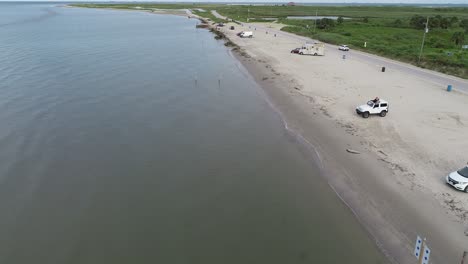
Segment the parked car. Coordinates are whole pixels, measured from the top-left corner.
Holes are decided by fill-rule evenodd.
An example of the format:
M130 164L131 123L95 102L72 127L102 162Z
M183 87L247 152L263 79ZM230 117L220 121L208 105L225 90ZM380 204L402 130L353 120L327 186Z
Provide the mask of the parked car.
M349 51L350 50L348 46L346 45L341 45L341 47L340 45L338 49L344 51Z
M293 53L298 54L301 48L296 48L292 50L291 49L291 53Z
M446 182L450 185L459 190L466 192L468 192L468 166L465 167L457 171L452 172L448 175L446 177Z
M389 109L389 105L387 101L379 99L377 96L375 99L371 100L368 101L367 104L359 106L356 109L356 113L364 118L368 118L370 114L378 114L382 117L385 117Z
M232 26L231 25L230 30L234 30L235 28L236 27Z

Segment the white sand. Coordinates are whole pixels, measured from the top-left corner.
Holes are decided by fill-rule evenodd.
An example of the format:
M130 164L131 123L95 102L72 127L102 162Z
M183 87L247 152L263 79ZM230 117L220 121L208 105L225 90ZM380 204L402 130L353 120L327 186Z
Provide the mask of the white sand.
M468 224L468 194L454 190L444 183L445 175L464 166L468 160L468 95L458 91L447 92L445 82L454 80L460 90L468 88L468 81L424 70L396 62L386 63L387 59L375 60L357 51L339 52L336 47L328 45L325 56L302 56L290 53L291 49L302 46L303 38L275 30L281 25L252 24L243 28L235 24L229 24L221 30L251 57L241 59L263 87L273 102L283 114L288 126L316 147L324 160L325 174L331 185L352 209L385 251L398 263L413 263L412 248L416 234L428 237L428 243L431 247L433 263L459 263L464 249L468 251L468 237L463 234ZM355 107L376 96L390 102L390 111L386 117L372 116L366 120L355 113ZM245 40L234 35L241 30L252 30L255 38ZM346 153L347 148L358 150L361 154ZM231 25L235 25L236 31L228 30ZM381 72L381 66L386 66L386 73Z

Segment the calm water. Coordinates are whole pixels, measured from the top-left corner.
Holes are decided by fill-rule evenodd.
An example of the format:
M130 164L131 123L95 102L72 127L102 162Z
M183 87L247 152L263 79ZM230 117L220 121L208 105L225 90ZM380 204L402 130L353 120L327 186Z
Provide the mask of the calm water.
M154 15L135 12L62 8L47 4L0 4L0 263L94 264L147 263L285 263L382 263L382 258L373 243L319 175L317 168L307 153L283 128L282 122L269 106L261 91L226 50L209 32L195 28L196 21L181 17Z

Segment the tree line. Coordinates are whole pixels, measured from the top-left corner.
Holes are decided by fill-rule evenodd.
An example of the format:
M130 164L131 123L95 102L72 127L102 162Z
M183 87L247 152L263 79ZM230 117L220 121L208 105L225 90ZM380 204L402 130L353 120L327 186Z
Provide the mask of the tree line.
M455 27L459 27L463 29L463 31L457 31L453 33L451 39L456 45L460 45L464 44L465 38L465 33L468 33L468 19L459 20L458 17L443 17L439 15L432 17L427 18L419 15L414 15L409 22L410 27L417 29L422 29L426 28L426 23L428 22L427 28L434 29L440 28L443 29L447 29Z
M468 19L464 19L460 20L456 17L455 16L450 18L438 15L433 17L429 17L428 29L429 28L437 28L446 29L454 27L460 27L466 32L464 33L468 33ZM410 20L409 24L413 28L418 29L422 29L426 27L427 18L419 15L414 15Z

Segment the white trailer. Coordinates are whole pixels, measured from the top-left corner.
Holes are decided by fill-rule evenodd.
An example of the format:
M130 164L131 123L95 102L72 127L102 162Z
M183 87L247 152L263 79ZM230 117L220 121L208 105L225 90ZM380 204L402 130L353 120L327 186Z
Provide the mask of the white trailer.
M325 53L325 45L322 43L317 42L313 43L306 43L300 48L298 53L302 55L311 55L318 56L316 55L323 56Z

